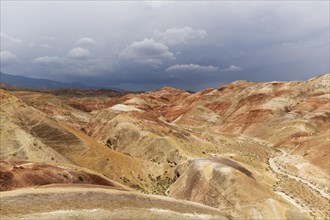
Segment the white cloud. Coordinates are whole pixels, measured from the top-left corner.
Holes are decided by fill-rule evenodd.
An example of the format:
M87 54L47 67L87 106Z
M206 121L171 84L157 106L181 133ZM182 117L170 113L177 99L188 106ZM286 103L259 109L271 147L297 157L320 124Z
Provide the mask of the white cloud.
M144 39L143 41L135 42L134 42L129 46L126 47L120 54L120 56L127 59L131 59L137 62L145 64L158 65L162 64L164 60L174 60L175 58L174 54L168 50L170 49L165 45L161 43L154 41L154 39Z
M166 69L165 71L168 72L197 72L206 73L215 72L219 70L219 67L215 67L210 65L208 66L203 66L196 64L177 64L172 66L171 66Z
M7 65L17 62L18 60L17 56L13 53L9 51L1 51L0 54L1 65Z
M93 39L86 37L82 38L81 38L76 41L77 46L78 45L85 46L95 45L96 43L97 42Z
M243 70L243 68L235 65L230 65L232 66L227 67L229 68L221 69L222 72L232 72L239 71Z
M64 64L65 63L65 59L62 58L57 56L42 56L44 57L39 57L33 60L35 61L32 61L36 64L38 64L44 66L60 66Z
M186 26L181 28L178 27L174 27L169 29L164 32L158 33L158 35L160 35L163 41L167 44L172 45L184 43L188 43L190 41L188 40L199 38L204 38L207 36L207 32L204 30L194 29L190 27Z
M74 59L86 59L90 57L91 55L90 51L87 49L79 47L71 49L67 54L67 57Z
M20 39L10 36L5 33L0 32L0 35L1 39L10 41L14 43L21 43L24 42Z

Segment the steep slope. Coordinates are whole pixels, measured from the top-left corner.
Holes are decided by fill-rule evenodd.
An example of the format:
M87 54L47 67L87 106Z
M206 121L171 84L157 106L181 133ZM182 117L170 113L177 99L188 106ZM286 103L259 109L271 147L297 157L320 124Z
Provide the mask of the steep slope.
M301 212L310 217L316 216L322 218L329 216L330 212L327 205L329 201L329 138L330 104L329 100L330 90L330 73L304 82L278 82L256 83L244 81L238 81L217 89L209 89L193 94L170 88L163 88L156 91L135 95L127 95L121 98L121 102L109 108L92 112L91 119L86 128L87 133L117 151L137 157L171 165L179 178L171 187L182 194L171 193L174 197L196 201L210 205L209 198L204 198L205 192L196 184L196 194L190 197L182 196L190 183L185 183L180 176L187 175L184 179L189 179L196 175L202 175L205 171L203 167L200 174L188 165L187 160L224 156L250 167L251 174L257 175L255 181L262 186L264 195L256 207L257 211L249 210L256 215L266 216L277 215L283 217ZM236 177L230 174L227 181L238 178L234 191L245 186L254 187L250 183L251 179ZM271 198L282 211L274 213L265 210L264 204ZM253 194L249 195L243 193L235 196L239 204L243 202L245 196L253 198ZM215 188L225 188L221 184L213 185L206 182L211 191ZM253 217L250 213L243 212L234 214L243 217ZM213 195L217 198L229 198L231 193L227 195L219 194ZM218 199L219 205L213 204L214 207L222 207L221 203ZM236 206L223 206L230 209ZM218 167L217 163L211 166ZM287 211L293 209L297 211Z
M131 157L114 151L91 138L80 131L63 124L58 123L45 114L27 105L16 98L3 91L0 91L1 99L1 151L0 157L3 161L4 159L19 160L29 160L42 162L59 163L59 164L66 163L73 164L88 168L97 171L112 179L142 191L163 194L168 184L172 182L173 176L169 169L169 165L160 164L149 161Z
M305 151L294 151L302 156L306 153L306 158L315 165L329 172L329 168L325 158L320 158L324 155L316 154L308 155L307 151L318 152L323 151L329 158L328 142L321 137L326 133L327 135L330 131L330 111L329 113L330 105L329 99L330 93L330 74L328 74L303 82L280 82L260 83L236 82L212 91L206 94L207 98L198 100L199 104L207 107L220 115L225 119L220 126L220 130L224 132L235 133L241 133L266 140L278 148L284 147L289 149L293 149L299 144L305 143L305 139L309 139L314 135L314 139L323 140L311 149L304 147ZM177 123L188 124L185 120L178 120ZM186 113L185 117L188 117Z
M222 211L226 211L232 215L235 219L286 219L289 215L294 213L295 218L308 218L295 208L298 208L288 204L264 185L259 177L255 177L250 170L235 161L225 158L209 158L207 159L195 159L191 161L187 171L173 184L169 188L168 192L171 197L193 201L205 204L209 206L215 207Z

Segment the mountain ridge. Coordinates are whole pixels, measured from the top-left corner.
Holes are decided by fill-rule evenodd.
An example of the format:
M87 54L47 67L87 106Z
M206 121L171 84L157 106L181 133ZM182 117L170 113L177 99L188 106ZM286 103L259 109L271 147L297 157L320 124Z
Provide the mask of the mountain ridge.
M38 78L33 78L20 75L16 75L8 74L1 72L0 73L0 80L1 84L6 84L12 86L21 88L34 89L51 89L76 88L84 90L92 90L107 89L111 89L118 92L123 92L126 91L118 88L108 88L96 86L92 86L77 82L62 82L48 79Z
M154 194L200 203L219 210L221 214L235 218L253 219L257 218L268 219L274 216L279 219L311 219L328 218L330 214L328 207L330 195L328 184L330 180L329 174L330 112L330 73L306 81L272 82L255 82L239 81L216 88L212 88L193 93L169 87L143 93L122 94L118 96L107 96L101 93L85 96L75 92L70 95L45 93L38 91L8 91L0 90L1 100L1 143L0 160L26 160L56 165L71 164L97 172L116 182L141 193Z

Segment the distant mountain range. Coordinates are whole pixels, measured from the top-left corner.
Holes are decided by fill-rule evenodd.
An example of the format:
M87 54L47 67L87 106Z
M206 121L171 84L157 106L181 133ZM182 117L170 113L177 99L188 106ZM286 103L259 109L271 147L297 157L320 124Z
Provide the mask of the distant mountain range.
M1 72L0 73L0 83L8 85L22 88L37 89L49 89L70 88L76 88L86 90L90 90L101 89L101 87L93 86L91 86L76 82L68 82L68 83L51 80L45 79L35 78L31 78L23 76L6 74ZM108 88L106 89L110 89L121 92L125 90L114 88Z

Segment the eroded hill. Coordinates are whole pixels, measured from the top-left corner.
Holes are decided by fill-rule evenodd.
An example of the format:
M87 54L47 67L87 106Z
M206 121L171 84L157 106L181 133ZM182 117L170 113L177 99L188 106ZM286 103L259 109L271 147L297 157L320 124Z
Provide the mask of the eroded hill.
M0 194L1 203L0 207L1 219L70 219L74 218L83 219L141 219L141 217L149 219L227 219L230 217L223 214L218 210L210 207L195 203L157 196L145 195L132 191L125 187L117 183L90 171L83 170L78 167L68 167L49 165L42 163L34 163L23 161L18 161L6 162L2 161L0 164L1 171Z
M277 82L257 83L239 81L214 89L209 89L196 93L191 93L167 87L151 92L110 97L104 95L88 97L46 93L29 91L1 91L1 160L23 160L40 161L55 164L72 164L96 171L115 181L145 193L166 195L170 197L201 203L219 210L222 214L238 218L258 219L281 218L293 219L306 218L330 218L329 170L330 118L330 73L302 82Z

